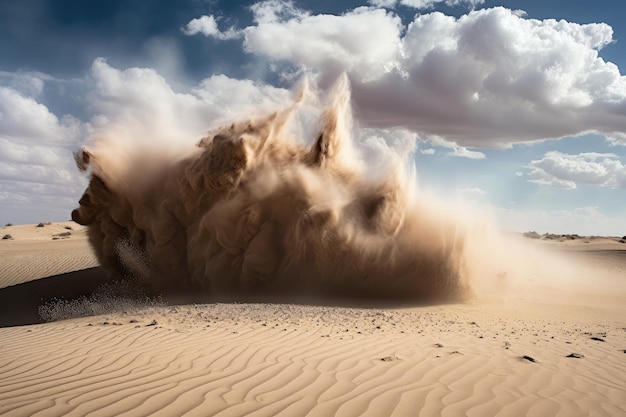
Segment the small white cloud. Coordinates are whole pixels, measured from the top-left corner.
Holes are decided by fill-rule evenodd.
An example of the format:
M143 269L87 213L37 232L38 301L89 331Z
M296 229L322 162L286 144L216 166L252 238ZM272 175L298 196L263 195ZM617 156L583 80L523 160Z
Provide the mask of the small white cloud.
M421 154L428 155L434 155L436 152L434 148L430 148L426 149L419 149L419 151Z
M285 1L281 0L265 0L253 4L250 9L253 13L254 21L258 24L270 24L295 19L299 20L304 19L311 14L307 11L299 8L290 0Z
M578 184L589 184L615 188L626 188L626 167L622 164L617 155L610 153L583 153L574 155L553 151L546 153L542 159L531 161L525 168L529 169L529 181L537 184L567 189L576 189Z
M446 154L456 157L460 157L472 159L484 159L487 157L484 153L476 151L473 151L463 147L459 148L460 147L456 147L451 151Z
M377 7L394 8L398 4L405 6L422 10L431 9L438 3L444 3L449 6L465 6L474 9L476 5L482 4L486 0L369 0L368 3Z
M466 6L474 9L476 5L482 4L486 0L400 0L399 3L405 6L411 7L419 9L429 9L433 8L435 4L440 3L444 3L449 6Z
M546 175L545 178L542 178L541 175L530 175L531 179L528 181L539 185L568 190L573 190L577 188L575 181L564 180L552 177Z
M523 172L518 171L514 174L519 177L520 177L524 175Z
M626 146L626 133L623 133L617 132L610 135L609 134L606 138L610 145L615 146Z
M185 35L191 36L199 34L221 40L235 39L241 36L241 32L232 27L224 31L220 31L215 18L211 15L204 15L199 18L196 18L187 23L188 24L180 29Z
M354 132L356 147L359 157L367 167L367 171L373 178L382 172L389 172L405 166L407 161L412 161L412 158L407 158L415 149L418 137L415 133L402 129L361 129Z

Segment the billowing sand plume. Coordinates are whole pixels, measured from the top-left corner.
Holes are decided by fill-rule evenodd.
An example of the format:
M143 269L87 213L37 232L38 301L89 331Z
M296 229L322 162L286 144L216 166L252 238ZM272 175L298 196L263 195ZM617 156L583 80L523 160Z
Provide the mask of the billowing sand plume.
M194 146L174 153L118 146L114 140L102 139L92 142L75 155L80 170L91 169L91 181L72 217L76 222L88 226L89 239L100 262L113 277L137 276L158 290L201 289L209 294L331 294L419 300L444 300L462 296L468 287L464 243L467 234L461 223L444 216L416 195L414 174L399 160L383 175L371 175L351 140L352 126L347 81L342 80L329 96L319 124L319 133L311 138L296 137L293 126L307 94L303 93L289 108L270 115L237 122L215 130Z

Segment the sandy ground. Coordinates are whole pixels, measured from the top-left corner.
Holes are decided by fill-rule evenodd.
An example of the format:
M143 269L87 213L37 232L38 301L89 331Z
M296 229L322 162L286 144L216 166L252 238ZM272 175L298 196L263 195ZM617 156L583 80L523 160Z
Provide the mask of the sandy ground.
M5 226L0 229L0 237L11 236L0 241L0 288L50 276L86 268L98 266L97 260L87 243L86 228L71 221L45 224L41 227L34 225L23 225Z
M68 221L38 228L33 225L4 227L1 235L12 234L12 238L0 241L0 416L173 416L367 416L626 416L626 246L615 239L579 239L563 241L532 241L533 245L585 266L585 270L575 277L564 276L552 282L537 279L520 291L494 291L461 304L428 306L399 306L372 308L338 302L323 306L259 303L176 304L174 300L125 298L124 294L103 290L89 296L105 278L89 249L83 229ZM80 298L72 302L48 302L53 298ZM47 318L65 319L42 324L39 312ZM53 236L70 231L70 235L53 241Z

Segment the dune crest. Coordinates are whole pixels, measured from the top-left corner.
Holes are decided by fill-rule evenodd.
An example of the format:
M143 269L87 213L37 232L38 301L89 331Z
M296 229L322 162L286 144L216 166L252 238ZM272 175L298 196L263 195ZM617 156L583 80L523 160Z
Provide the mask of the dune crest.
M118 148L113 140L89 144L75 155L80 170L91 170L91 181L71 219L88 227L89 239L100 262L113 277L138 276L157 289L199 288L211 294L251 293L274 294L294 293L346 295L419 300L446 300L463 296L468 288L464 246L466 228L458 221L443 216L427 202L417 199L414 175L404 161L375 181L367 179L365 164L359 158L351 138L352 122L348 81L341 79L326 99L326 107L321 112L320 129L311 146L306 146L307 138L295 138L288 126L312 92L305 90L288 108L265 117L244 120L216 130L205 137L194 147L175 156L149 149Z

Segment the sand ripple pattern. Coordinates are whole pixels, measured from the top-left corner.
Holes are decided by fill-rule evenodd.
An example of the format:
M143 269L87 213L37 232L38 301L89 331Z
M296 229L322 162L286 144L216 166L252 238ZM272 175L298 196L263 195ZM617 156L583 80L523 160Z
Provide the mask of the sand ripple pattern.
M0 256L0 288L6 287L42 278L87 268L95 267L99 265L96 257L84 239L76 241L55 242L52 248L48 242L27 242L23 245L20 241L9 250L3 247Z
M297 416L435 416L585 416L622 416L626 410L623 353L616 348L626 343L625 331L614 325L601 327L606 342L592 341L586 332L564 332L563 321L538 320L531 325L495 315L470 313L461 307L400 311L240 304L153 308L115 316L102 316L28 327L2 329L0 337L0 415L7 416ZM582 360L564 357L572 348L586 353ZM537 362L526 361L521 355L531 355Z

